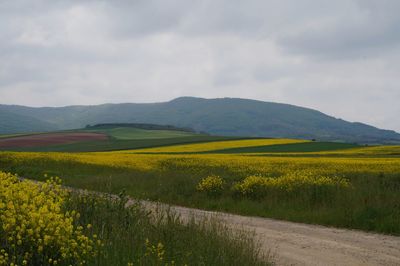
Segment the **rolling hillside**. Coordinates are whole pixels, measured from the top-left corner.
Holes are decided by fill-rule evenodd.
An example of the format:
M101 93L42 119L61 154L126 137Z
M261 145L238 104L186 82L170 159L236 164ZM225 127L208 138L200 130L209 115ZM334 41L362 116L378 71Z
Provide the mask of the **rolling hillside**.
M393 131L380 129L361 123L353 123L332 117L315 110L291 105L234 98L206 99L190 97L182 97L168 102L144 104L125 103L121 104L107 104L92 106L77 106L36 108L21 106L0 105L0 115L7 121L12 121L14 117L30 117L32 123L31 128L40 127L40 122L51 128L66 129L81 128L88 124L109 123L143 123L164 124L192 128L199 132L205 132L216 135L261 137L315 139L326 141L339 141L369 143L400 143L400 134ZM13 124L1 123L0 128L0 133L16 133L26 131Z
M26 115L10 112L1 109L0 114L0 134L26 133L57 130L57 126L54 124Z

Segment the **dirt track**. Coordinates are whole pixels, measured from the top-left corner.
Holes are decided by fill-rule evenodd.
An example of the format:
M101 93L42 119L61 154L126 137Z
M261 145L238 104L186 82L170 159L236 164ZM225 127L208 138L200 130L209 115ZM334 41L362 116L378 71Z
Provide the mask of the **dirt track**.
M400 237L390 236L364 232L360 231L331 228L322 226L303 224L256 217L248 217L200 210L181 207L171 207L186 220L193 215L196 217L216 217L235 227L242 227L254 231L259 238L264 252L271 252L277 265L377 265L400 265ZM152 209L156 203L142 202L145 207Z

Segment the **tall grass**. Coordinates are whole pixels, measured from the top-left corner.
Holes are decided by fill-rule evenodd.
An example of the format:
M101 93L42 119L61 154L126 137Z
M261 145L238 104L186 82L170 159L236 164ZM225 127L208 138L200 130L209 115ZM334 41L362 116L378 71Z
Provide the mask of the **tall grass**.
M261 254L253 234L239 230L234 230L213 219L197 219L193 218L185 221L168 209L158 208L151 213L144 208L137 204L126 205L128 199L121 194L119 198L79 193L81 194L73 194L68 203L68 209L76 210L81 214L79 222L83 224L91 224L92 234L97 234L104 244L102 251L93 261L93 265L234 265L270 265L267 257Z

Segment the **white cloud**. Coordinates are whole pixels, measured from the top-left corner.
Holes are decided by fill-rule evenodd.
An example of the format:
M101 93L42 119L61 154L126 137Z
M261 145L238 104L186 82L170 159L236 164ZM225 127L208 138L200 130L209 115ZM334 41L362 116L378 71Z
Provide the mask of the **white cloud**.
M287 1L270 0L232 1L223 0L215 1L152 0L118 1L30 1L17 0L0 2L0 103L39 106L57 106L73 104L97 104L107 102L142 102L165 101L183 95L206 97L238 97L283 102L314 108L335 116L354 121L360 121L400 131L400 125L397 118L400 112L397 102L400 97L400 76L400 20L397 14L400 4L397 0Z

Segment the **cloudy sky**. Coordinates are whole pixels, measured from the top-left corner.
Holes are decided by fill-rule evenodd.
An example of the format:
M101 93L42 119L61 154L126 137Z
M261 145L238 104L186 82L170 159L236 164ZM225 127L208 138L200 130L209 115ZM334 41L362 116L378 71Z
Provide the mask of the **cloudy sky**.
M167 101L179 96L218 97L238 97L288 103L317 109L334 116L353 121L361 121L381 127L400 131L400 1L396 0L286 0L212 0L208 1L166 0L115 0L111 1L37 0L26 1L14 0L1 0L0 8L0 103L36 106L60 106L78 104Z

